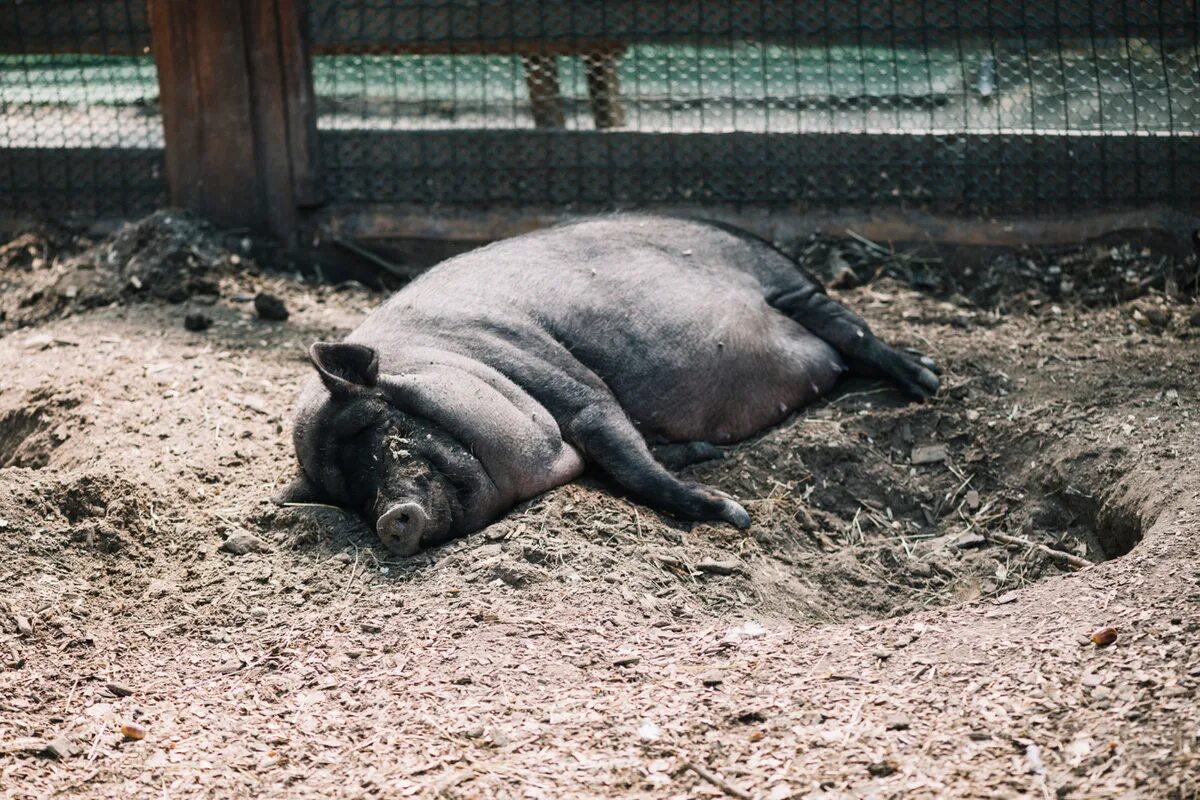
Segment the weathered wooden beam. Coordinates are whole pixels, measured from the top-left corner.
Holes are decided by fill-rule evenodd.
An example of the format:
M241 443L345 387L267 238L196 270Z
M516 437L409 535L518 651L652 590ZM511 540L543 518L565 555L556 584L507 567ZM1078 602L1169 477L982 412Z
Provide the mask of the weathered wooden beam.
M851 231L878 242L912 245L919 244L973 248L1002 248L1032 246L1070 246L1119 233L1131 240L1150 239L1183 257L1192 251L1194 233L1200 229L1200 217L1173 209L1154 207L1134 211L1083 213L1054 216L1027 216L982 217L949 215L895 208L825 211L717 206L654 205L642 210L647 213L722 221L775 241L801 241L815 233L844 237ZM327 237L333 237L384 244L388 242L421 241L479 245L587 216L557 208L547 207L504 208L491 211L434 210L416 205L331 205L309 221Z
M565 115L559 81L556 56L540 53L530 53L521 57L533 118L537 128L561 128L565 126Z
M180 3L173 0L150 0L152 48L158 67L170 201L224 225L267 229L290 244L297 228L297 207L317 203L315 107L303 31L302 0L213 0L201 3Z
M182 3L171 0L149 0L153 53L157 62L164 130L166 168L171 202L225 225L258 227L263 220L259 199L255 148L252 127L252 99L240 0L212 0L200 3Z
M605 129L623 126L625 122L624 106L621 98L617 68L617 59L620 53L612 50L602 52L590 53L583 56L587 86L594 123L597 129Z

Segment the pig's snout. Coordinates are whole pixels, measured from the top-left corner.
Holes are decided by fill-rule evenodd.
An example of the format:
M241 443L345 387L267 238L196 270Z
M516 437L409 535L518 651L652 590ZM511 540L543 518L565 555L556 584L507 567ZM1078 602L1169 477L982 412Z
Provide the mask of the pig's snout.
M406 502L391 506L378 520L376 526L377 532L384 545L392 552L402 556L409 556L420 550L422 536L429 525L429 515L417 502Z

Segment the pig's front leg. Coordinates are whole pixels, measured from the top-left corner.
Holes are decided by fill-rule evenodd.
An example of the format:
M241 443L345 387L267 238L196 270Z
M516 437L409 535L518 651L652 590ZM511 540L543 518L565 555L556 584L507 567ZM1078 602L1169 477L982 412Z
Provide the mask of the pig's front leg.
M923 400L936 394L939 387L936 365L932 359L915 351L893 348L874 335L865 321L825 294L820 286L797 271L794 283L767 296L767 302L834 347L853 371L865 376L888 380L912 397Z
M725 521L743 529L750 525L750 517L743 507L730 496L714 488L680 480L655 460L645 441L624 412L615 402L598 401L582 409L568 424L564 432L566 438L583 452L586 459L596 464L636 498L650 506L682 519L697 520Z

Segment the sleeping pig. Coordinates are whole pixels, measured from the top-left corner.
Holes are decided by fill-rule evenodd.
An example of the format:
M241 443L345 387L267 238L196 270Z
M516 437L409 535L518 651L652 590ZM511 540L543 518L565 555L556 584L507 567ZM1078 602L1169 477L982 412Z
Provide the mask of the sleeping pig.
M734 498L715 488L679 479L668 467L721 454L718 446L742 441L827 392L845 370L890 381L915 399L930 397L940 386L931 359L887 345L874 336L864 321L825 295L819 284L771 244L738 230L702 222L650 216L619 215L573 223L496 243L441 263L394 295L340 343L315 343L309 352L316 371L301 392L293 431L301 475L276 499L332 503L365 515L387 547L401 556L482 528L519 502L571 481L592 463L639 501L680 519L723 521L745 529L751 518Z

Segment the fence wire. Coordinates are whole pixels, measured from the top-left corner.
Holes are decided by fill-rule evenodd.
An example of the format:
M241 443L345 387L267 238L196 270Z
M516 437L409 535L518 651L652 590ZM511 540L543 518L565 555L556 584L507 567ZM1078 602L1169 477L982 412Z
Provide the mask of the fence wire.
M0 209L22 212L74 212L93 215L140 213L164 204L167 197L162 164L163 140L155 66L149 51L149 28L144 0L12 0L0 4Z
M811 2L708 0L307 0L324 194L333 203L397 203L425 207L551 206L586 210L669 205L789 208L907 205L969 213L1038 212L1167 204L1194 211L1200 187L1200 21L1195 0L966 0L822 0ZM0 9L0 209L130 214L163 204L162 124L144 0L8 0Z

